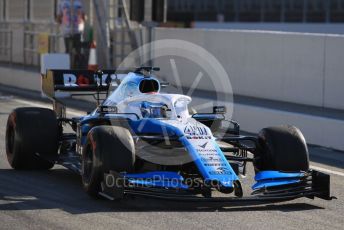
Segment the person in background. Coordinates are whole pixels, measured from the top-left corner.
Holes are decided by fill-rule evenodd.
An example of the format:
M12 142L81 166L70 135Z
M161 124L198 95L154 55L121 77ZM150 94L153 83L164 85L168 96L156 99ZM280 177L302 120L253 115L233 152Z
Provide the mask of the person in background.
M93 29L87 16L85 16L84 30L82 35L82 39L86 46L89 48L89 47L93 41L94 38L92 37L94 36L93 33Z
M79 56L81 52L81 34L83 33L85 25L85 15L82 3L80 0L59 0L57 17L57 21L61 27L61 31L64 37L66 52L67 53L71 54L72 58L72 62L74 62L73 53L73 49L75 49L75 56Z
M87 16L85 16L84 30L82 36L82 48L81 52L83 57L82 62L82 66L79 67L82 69L87 69L88 65L89 57L90 47L93 42L93 29Z

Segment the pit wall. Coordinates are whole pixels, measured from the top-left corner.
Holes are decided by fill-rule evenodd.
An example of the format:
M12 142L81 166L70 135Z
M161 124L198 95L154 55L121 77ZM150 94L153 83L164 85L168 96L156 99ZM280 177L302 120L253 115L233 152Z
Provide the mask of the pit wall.
M184 29L156 28L154 40L169 39L178 39L188 41L203 47L217 58L228 74L234 94L315 106L338 109L344 109L344 61L344 36L340 35L313 34L278 32L198 29ZM176 60L177 68L183 70L183 74L187 76L195 76L200 70L186 62ZM161 67L162 71L170 68L167 62L157 61L156 65ZM209 86L206 81L200 81L199 88L207 90ZM166 80L174 81L172 73L165 73ZM192 80L185 83L185 87L192 86Z

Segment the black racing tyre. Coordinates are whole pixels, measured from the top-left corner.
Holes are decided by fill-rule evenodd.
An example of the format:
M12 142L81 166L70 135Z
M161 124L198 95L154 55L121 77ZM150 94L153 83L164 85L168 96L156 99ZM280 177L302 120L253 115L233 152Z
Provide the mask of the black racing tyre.
M82 181L85 191L91 196L97 198L100 190L101 190L101 183L103 180L104 173L111 171L122 172L130 172L134 169L135 157L135 150L133 138L129 130L123 127L115 126L97 126L90 130L88 134L87 139L82 152Z
M34 108L28 107L26 108L18 108L11 112L8 118L6 130L6 152L8 161L12 168L20 170L23 169L30 169L41 170L53 168L58 151L59 131L58 124L55 113L52 110L43 108Z
M287 125L285 126L281 126L265 128L260 131L258 137L259 146L254 156L258 158L255 163L255 167L256 171L269 170L274 170L288 172L309 171L309 155L307 145L304 137L300 130L294 126Z

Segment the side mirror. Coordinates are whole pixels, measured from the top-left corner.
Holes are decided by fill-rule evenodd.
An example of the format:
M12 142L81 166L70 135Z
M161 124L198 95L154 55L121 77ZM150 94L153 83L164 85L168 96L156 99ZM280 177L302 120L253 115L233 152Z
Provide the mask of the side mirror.
M160 87L162 88L166 88L170 85L169 82L160 82Z
M226 114L226 107L224 106L214 106L213 109L213 114Z

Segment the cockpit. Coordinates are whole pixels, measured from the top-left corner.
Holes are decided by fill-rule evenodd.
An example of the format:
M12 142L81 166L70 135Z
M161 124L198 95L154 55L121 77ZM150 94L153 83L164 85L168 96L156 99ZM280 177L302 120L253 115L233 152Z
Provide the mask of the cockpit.
M146 101L143 101L140 106L140 108L141 114L143 118L156 118L167 119L171 117L171 109L166 104L162 103L154 103Z
M160 82L156 79L152 77L145 77L136 73L129 73L117 88L108 98L104 103L105 106L117 106L119 113L135 113L141 118L171 119L185 118L189 116L187 105L191 102L191 98L182 95L172 94L160 94Z
M114 91L104 103L104 105L109 105L113 106L124 100L128 98L145 94L155 94L160 92L160 84L158 80L154 78L150 77L144 77L141 75L134 73L129 73L123 80L121 83Z
M139 85L139 91L142 93L152 93L150 94L158 93L160 89L160 83L155 79L142 79Z

